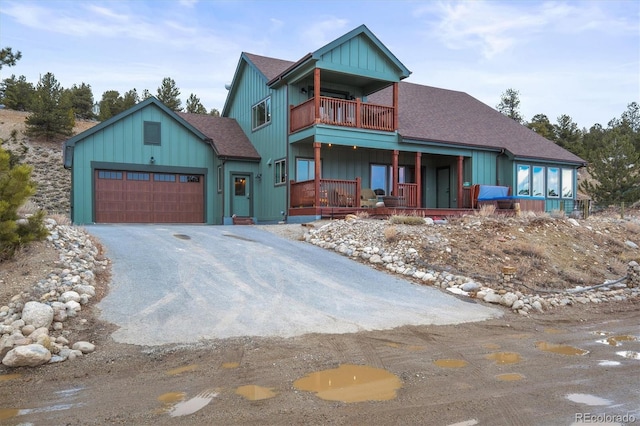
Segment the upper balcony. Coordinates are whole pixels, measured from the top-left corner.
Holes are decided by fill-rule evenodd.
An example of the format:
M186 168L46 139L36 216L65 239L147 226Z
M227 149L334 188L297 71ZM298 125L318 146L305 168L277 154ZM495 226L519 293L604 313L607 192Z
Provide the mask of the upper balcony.
M397 120L396 107L380 105L362 102L358 97L355 101L323 96L315 96L298 105L290 107L290 134L316 124L327 124L331 125L364 129L384 131L395 131L397 127Z

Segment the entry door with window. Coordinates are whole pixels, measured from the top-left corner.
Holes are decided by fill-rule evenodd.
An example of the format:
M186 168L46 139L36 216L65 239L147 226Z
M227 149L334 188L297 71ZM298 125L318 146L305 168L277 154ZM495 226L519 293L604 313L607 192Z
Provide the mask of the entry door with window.
M231 178L232 190L232 196L231 205L232 213L239 217L249 217L252 215L251 206L251 199L252 195L250 181L250 174L232 174Z

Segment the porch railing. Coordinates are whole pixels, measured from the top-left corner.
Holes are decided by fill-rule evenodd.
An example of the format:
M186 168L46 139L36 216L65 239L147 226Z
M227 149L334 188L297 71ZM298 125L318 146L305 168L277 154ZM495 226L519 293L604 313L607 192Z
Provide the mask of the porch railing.
M320 179L320 185L319 206L338 207L360 207L361 189L361 181L358 177L356 180L327 179ZM290 181L290 189L291 207L315 207L315 180L299 181ZM398 196L402 198L402 207L418 208L418 185L415 183L399 183Z
M319 206L338 207L360 207L360 179L352 180L326 179L320 179ZM315 180L309 180L300 182L290 181L290 191L291 207L315 207Z
M418 191L418 187L417 183L399 183L398 188L399 196L404 198L405 203L406 207L418 207L418 196L417 198Z
M394 131L396 127L394 120L394 107L365 103L358 99L354 101L327 97L320 97L320 105L319 116L315 117L315 98L310 99L296 106L290 106L290 133L317 123L321 123L333 125L387 131Z

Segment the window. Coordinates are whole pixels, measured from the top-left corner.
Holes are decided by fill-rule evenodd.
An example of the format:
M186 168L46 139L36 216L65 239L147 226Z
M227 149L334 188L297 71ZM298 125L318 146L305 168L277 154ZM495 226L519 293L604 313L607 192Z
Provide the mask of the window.
M144 144L157 145L161 145L161 123L157 122L145 121L144 124Z
M544 188L544 176L545 168L540 166L533 166L532 171L533 171L532 180L532 195L535 197L545 197Z
M100 179L121 180L122 178L122 172L104 171L99 171L98 174L98 178Z
M574 193L573 188L574 181L573 180L573 169L566 169L562 168L562 198L573 198Z
M393 187L392 174L392 165L372 164L371 167L371 188L375 190L382 189L386 195L390 194ZM404 183L411 182L413 178L413 169L405 166L398 166L398 183Z
M246 179L243 177L236 177L235 180L234 184L235 196L245 196L246 194Z
M296 161L296 177L297 181L301 181L312 180L315 178L315 160L311 159L298 158Z
M217 192L220 193L222 192L223 184L223 168L220 164L217 169Z
M560 182L559 179L559 169L554 167L549 167L547 171L547 197L555 198L559 197Z
M267 124L271 122L271 105L270 96L264 100L260 102L252 107L252 129L254 130Z
M531 183L530 174L530 165L517 165L517 191L516 195L521 196L531 196L530 181Z
M154 181L161 182L176 182L176 176L173 174L161 174L158 173L154 174Z
M285 159L275 161L275 162L274 168L275 167L274 173L275 171L275 185L279 185L287 183L286 182L286 163Z
M140 173L128 172L127 175L127 180L132 181L149 181L150 177L149 173Z
M200 176L194 175L180 175L179 178L180 182L183 183L199 183L200 181Z

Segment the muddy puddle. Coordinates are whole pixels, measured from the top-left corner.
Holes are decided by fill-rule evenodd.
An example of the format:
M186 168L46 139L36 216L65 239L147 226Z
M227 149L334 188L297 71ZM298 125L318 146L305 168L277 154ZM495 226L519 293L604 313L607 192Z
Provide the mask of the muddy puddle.
M589 351L578 348L572 346L560 344L556 344L545 342L537 342L536 345L537 348L543 351L559 354L571 356L580 356L585 355L589 353Z
M0 382L8 381L17 379L21 377L21 374L17 374L17 373L15 374L4 374L0 375Z
M464 360L460 359L437 359L439 360L434 360L433 363L437 366L443 368L462 368L467 366L468 362Z
M521 357L519 353L511 352L494 352L496 353L487 354L485 357L486 359L495 361L495 363L499 365L506 364L512 364L521 362Z
M384 401L396 398L398 389L402 388L402 381L395 375L383 369L359 365L342 364L337 368L311 373L295 381L294 386L297 390L313 392L321 399L349 403L368 401Z
M226 362L222 364L222 368L229 369L234 369L239 367L241 365L237 362Z
M180 375L180 374L197 370L200 366L196 364L191 364L193 365L189 365L181 367L180 367L167 371L166 374L172 376L176 375Z
M625 342L638 342L639 340L638 336L626 335L616 335L618 336L613 336L602 339L595 341L598 343L606 344L610 346L615 346L613 347L621 346Z
M218 392L212 389L208 389L201 392L197 395L187 400L186 398L186 394L182 392L171 392L160 395L157 399L163 404L158 413L164 413L168 414L172 417L179 417L192 414L207 406L218 394Z
M495 376L497 380L504 381L519 381L524 379L525 377L522 375L518 373L504 373L506 374L502 374Z
M640 360L640 353L635 351L617 351L616 354L627 359L629 359Z
M246 399L251 401L255 401L267 399L275 397L276 395L272 388L269 388L256 385L244 385L246 386L241 386L236 389L235 393L242 396Z

